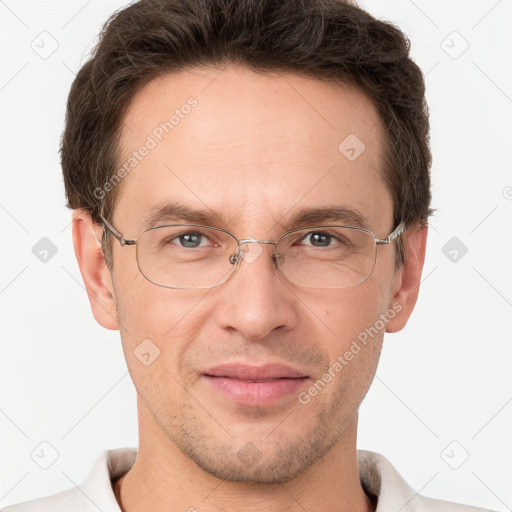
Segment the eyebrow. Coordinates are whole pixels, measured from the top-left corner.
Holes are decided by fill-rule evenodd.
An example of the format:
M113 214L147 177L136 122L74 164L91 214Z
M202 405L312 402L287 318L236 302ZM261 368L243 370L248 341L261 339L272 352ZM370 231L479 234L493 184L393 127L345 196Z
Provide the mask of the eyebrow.
M194 223L208 225L214 225L219 222L220 216L215 214L213 211L206 209L195 209L178 202L164 204L161 206L157 206L151 209L151 214L143 221L142 230L148 229L162 223L175 222Z
M293 227L330 223L341 223L345 225L367 229L370 229L370 222L364 214L356 209L346 206L338 206L334 206L307 208L301 208L297 211L293 213L291 217L285 222L285 225Z
M328 223L334 223L369 229L370 224L366 216L361 212L354 208L342 205L321 207L303 207L293 211L290 215L278 222L287 229L292 229L296 227L317 225ZM171 202L152 208L150 214L143 223L142 228L144 230L163 223L173 222L184 223L194 223L218 227L219 222L226 226L230 223L225 221L221 214L208 209L200 209L192 208L179 202Z

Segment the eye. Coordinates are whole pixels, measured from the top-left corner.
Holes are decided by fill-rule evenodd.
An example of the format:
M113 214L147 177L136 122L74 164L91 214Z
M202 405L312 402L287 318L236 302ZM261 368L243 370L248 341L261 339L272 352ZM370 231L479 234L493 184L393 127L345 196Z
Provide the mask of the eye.
M303 239L303 242L306 242L306 245L311 245L317 247L322 247L329 246L333 240L333 236L326 232L315 231L317 232L311 232L306 234Z
M165 242L167 244L172 244L177 245L184 248L192 249L209 245L210 240L206 235L200 232L196 231L190 231L171 238L167 238Z
M300 241L302 245L308 245L314 247L323 247L342 246L346 246L350 245L350 241L340 233L335 234L327 231L312 231L305 234Z

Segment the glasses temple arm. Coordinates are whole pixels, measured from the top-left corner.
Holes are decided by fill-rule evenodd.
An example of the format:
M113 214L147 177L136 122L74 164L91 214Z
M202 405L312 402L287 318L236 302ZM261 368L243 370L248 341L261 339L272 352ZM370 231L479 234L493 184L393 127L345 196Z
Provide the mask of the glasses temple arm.
M401 222L396 228L387 238L383 239L376 239L376 243L379 244L388 244L398 237L400 235L406 230L406 224L405 222Z
M131 240L127 239L118 231L104 218L102 214L99 214L100 218L101 218L103 223L116 239L120 242L121 246L130 245L135 245L136 241L137 240Z

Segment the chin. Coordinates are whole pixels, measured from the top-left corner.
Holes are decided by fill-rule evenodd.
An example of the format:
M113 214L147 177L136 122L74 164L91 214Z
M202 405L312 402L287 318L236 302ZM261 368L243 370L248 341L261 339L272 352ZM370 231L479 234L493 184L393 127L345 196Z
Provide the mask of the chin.
M271 442L267 433L264 437L258 436L234 436L232 442L221 442L211 437L205 438L199 443L197 437L189 438L178 448L202 470L222 480L258 484L278 484L292 480L322 459L325 455L337 442L342 433L334 435L332 430L329 434L319 427L305 436L292 439L285 437L283 433L279 436L271 436Z

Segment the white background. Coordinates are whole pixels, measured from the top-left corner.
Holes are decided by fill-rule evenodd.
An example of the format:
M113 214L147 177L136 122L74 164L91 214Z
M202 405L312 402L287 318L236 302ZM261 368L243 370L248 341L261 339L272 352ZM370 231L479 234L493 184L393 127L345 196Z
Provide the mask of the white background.
M512 338L509 324L512 317L512 179L510 151L512 144L511 0L452 1L370 0L361 3L374 15L396 22L412 40L412 55L426 74L434 159L432 172L435 215L431 220L426 262L418 305L405 331L385 337L385 346L375 382L361 408L359 447L380 452L389 458L414 489L426 495L502 511L512 508L512 375ZM137 445L135 392L126 368L118 332L104 330L94 321L74 256L58 153L66 100L71 82L96 40L101 24L125 2L90 0L47 2L0 0L1 45L0 92L1 116L0 273L1 348L0 367L0 500L2 506L52 494L80 483L102 449ZM30 456L43 440L51 444L60 456L48 469L41 469ZM31 251L42 237L50 238L58 252L44 264ZM469 249L453 263L442 250L454 236ZM44 37L47 50L58 44L56 51L44 60L32 48Z

